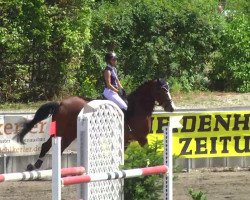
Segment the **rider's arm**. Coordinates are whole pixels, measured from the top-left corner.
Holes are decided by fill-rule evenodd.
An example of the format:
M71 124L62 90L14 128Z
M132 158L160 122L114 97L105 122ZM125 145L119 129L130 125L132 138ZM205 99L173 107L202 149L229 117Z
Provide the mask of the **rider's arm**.
M109 70L105 70L104 73L104 77L107 87L113 91L117 93L120 91L114 87L111 83L111 72ZM118 83L119 85L119 82Z
M119 80L120 79L117 79L118 87L119 89L123 89L123 88Z

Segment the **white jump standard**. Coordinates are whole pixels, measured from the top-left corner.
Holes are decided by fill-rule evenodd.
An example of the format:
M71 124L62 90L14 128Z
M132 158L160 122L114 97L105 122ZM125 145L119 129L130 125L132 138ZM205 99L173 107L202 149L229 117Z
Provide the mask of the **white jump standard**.
M172 128L179 126L178 120L179 121L181 117L170 117L170 123L168 128L164 131L166 136L164 141L165 145L164 159L165 165L144 168L125 170L120 170L119 167L124 164L124 129L123 125L124 119L123 114L115 103L108 101L99 101L95 100L90 102L87 106L84 107L78 116L77 123L77 140L78 146L77 150L78 158L78 166L84 166L87 174L78 176L61 178L58 164L53 168L55 175L53 182L54 186L52 190L53 194L53 200L61 200L61 186L65 186L69 185L78 184L78 199L91 200L101 199L104 200L123 200L123 179L156 174L165 174L164 188L165 200L173 200L172 180L173 176L172 165ZM53 152L54 163L59 163L61 159L59 148L55 148ZM60 146L60 138L58 142L53 142L54 146Z

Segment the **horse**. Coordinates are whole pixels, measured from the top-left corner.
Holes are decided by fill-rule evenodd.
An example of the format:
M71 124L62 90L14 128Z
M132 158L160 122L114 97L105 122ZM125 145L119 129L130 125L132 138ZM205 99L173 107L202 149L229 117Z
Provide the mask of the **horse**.
M147 135L151 128L151 117L156 101L166 112L173 112L175 108L169 89L169 85L163 80L157 79L148 81L141 85L127 97L128 107L124 117L124 142L125 146L129 144L131 140L136 140L142 147L147 143ZM39 122L49 117L52 117L52 121L56 121L57 136L61 137L61 153L77 138L77 118L79 113L82 109L91 99L84 97L73 96L65 99L60 102L61 103L52 101L44 104L37 110L32 120L25 122L24 123L21 130L17 134L15 138L19 143L24 144L24 136ZM28 171L39 169L47 152L49 151L52 145L52 135L47 141L42 144L39 157L35 164L30 164L26 167Z

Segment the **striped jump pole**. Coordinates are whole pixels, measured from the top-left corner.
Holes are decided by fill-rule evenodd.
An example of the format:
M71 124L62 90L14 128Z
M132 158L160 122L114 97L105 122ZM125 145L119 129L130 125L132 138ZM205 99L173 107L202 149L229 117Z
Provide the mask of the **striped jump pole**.
M1 182L10 181L16 181L35 180L39 180L43 179L52 178L52 170L42 170L40 171L33 171L27 172L29 171L18 173L12 173L4 174L0 174L0 184ZM85 168L83 167L72 167L68 168L65 168L61 169L61 177L81 175L85 173Z
M79 176L69 177L62 178L62 184L63 186L72 185L76 184L93 182L98 181L112 180L116 179L129 178L158 174L166 174L168 171L168 167L165 165L161 165L159 166L150 167L144 168L133 169L127 170L123 170L114 172L104 173L100 173L84 175Z

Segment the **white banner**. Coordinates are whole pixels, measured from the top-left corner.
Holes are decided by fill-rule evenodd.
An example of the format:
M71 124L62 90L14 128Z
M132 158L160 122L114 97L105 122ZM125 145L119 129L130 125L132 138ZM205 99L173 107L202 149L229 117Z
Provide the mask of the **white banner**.
M0 115L0 155L6 154L8 156L17 156L32 155L36 155L40 153L42 143L44 143L49 137L49 127L51 119L52 118L48 118L42 121L35 125L31 131L25 136L24 141L26 144L24 145L17 143L13 138L18 132L22 127L23 122L27 120L31 120L33 118L34 114L17 114L13 115L9 114L2 114L4 115Z

